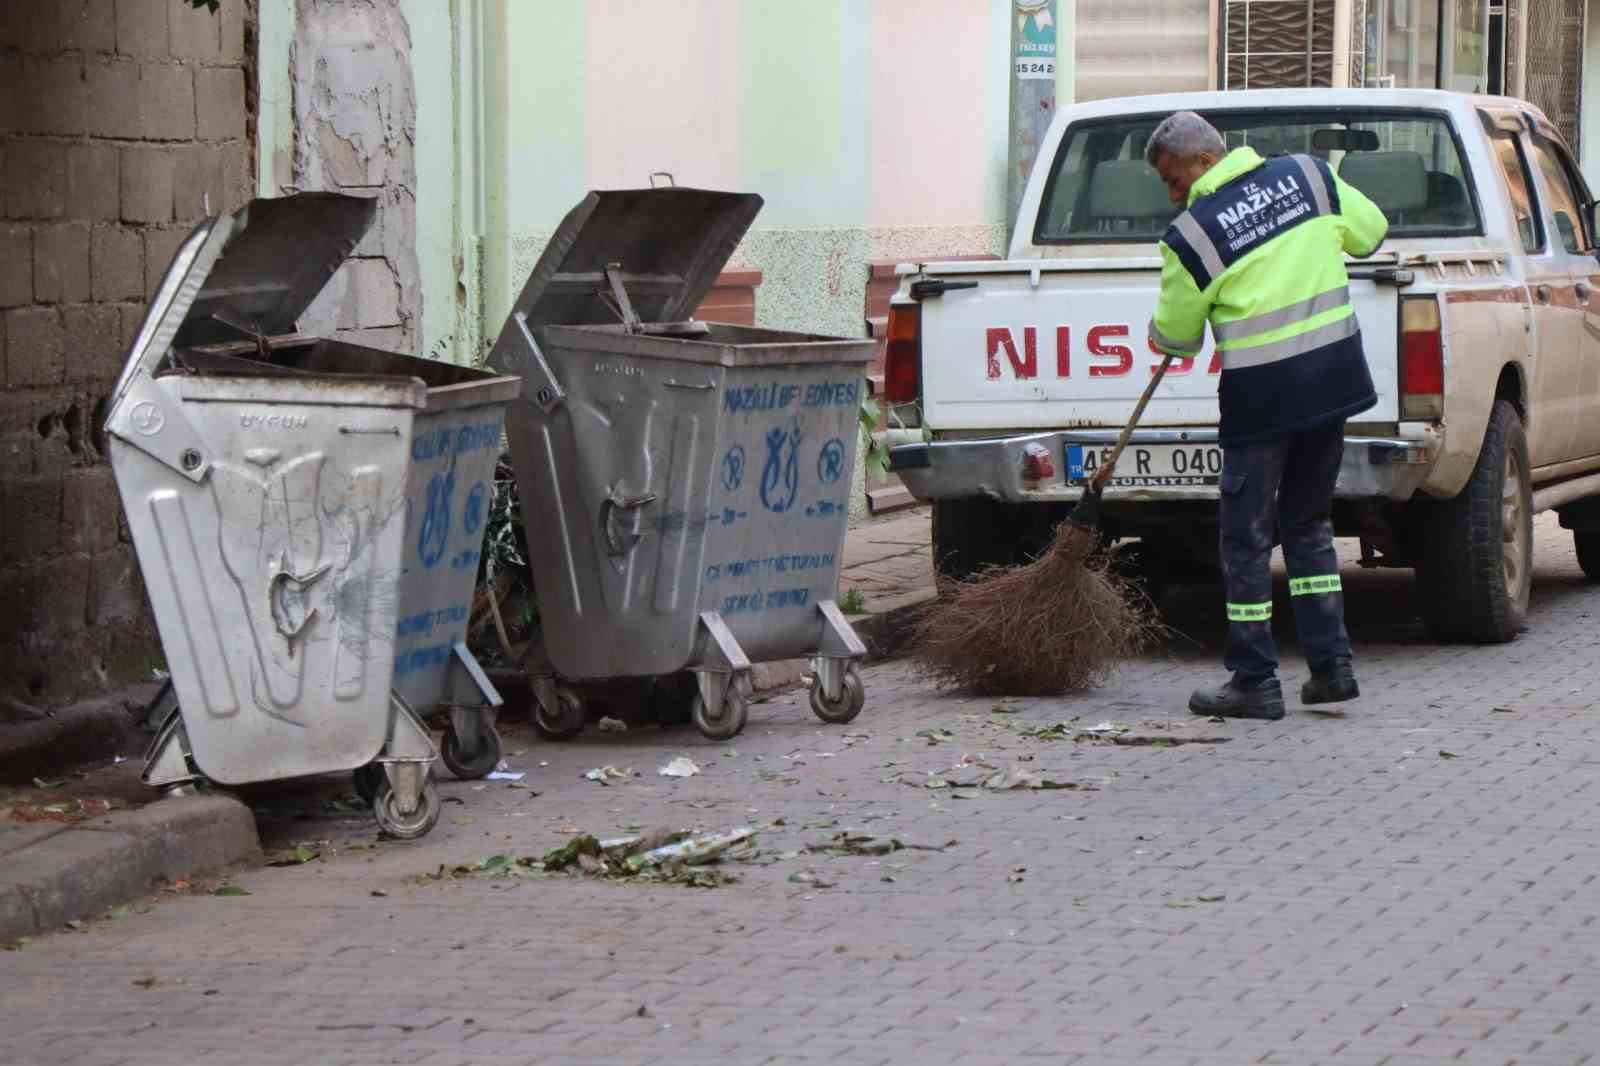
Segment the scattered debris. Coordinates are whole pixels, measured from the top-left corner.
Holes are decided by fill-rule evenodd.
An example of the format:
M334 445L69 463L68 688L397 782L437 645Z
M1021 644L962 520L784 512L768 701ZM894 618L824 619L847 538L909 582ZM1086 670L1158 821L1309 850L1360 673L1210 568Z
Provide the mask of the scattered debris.
M1064 740L1074 735L1075 730L1071 723L1077 721L1076 717L1064 721L1055 723L1050 725L1026 726L1017 727L1018 734L1024 737L1038 740L1053 741Z
M497 781L504 781L517 782L523 780L526 776L526 771L520 771L496 770L486 775L486 780Z
M106 814L121 804L103 798L91 797L45 803L32 803L22 802L0 807L0 818L6 817L23 822L54 822L71 823Z
M135 979L131 982L134 986L149 990L155 988L159 983L159 979L151 974L143 977Z
M822 853L837 856L883 856L902 850L943 851L956 845L959 841L952 839L941 845L909 843L893 838L879 838L846 830L835 834L825 843L808 845L805 850L814 853Z
M1515 713L1514 708L1504 707L1492 707L1492 713Z
M667 765L660 768L658 772L661 776L683 778L694 776L701 772L700 767L686 756L680 756L670 761Z
M954 733L944 728L929 728L918 731L915 736L921 738L926 738L929 745L933 746L956 739Z
M611 733L622 733L627 732L628 728L627 723L614 717L607 716L601 718L598 723L597 727L600 732Z
M1014 868L1007 877L1007 883L1020 883L1024 881L1027 867L1019 866Z
M679 864L695 866L718 860L723 854L735 848L752 846L755 834L754 827L742 827L727 832L681 838L626 857L625 863L630 870L635 872L651 868Z
M984 788L995 791L1003 791L1022 788L1034 788L1037 778L1031 771L1018 766L991 773L982 783Z
M1079 733L1093 735L1116 735L1128 732L1128 728L1108 721L1103 721L1095 726L1081 727Z
M294 847L279 858L266 864L272 867L286 867L306 864L321 857L321 850L315 850L306 843L297 843Z
M215 889L211 894L220 897L233 897L248 896L252 894L242 886L232 885L224 885Z
M625 781L630 777L629 772L622 770L610 765L591 769L582 775L585 779L607 785L615 781Z
M1446 750L1441 749L1438 753L1442 759L1455 759L1461 757L1457 754Z
M683 831L665 830L602 841L591 834L581 834L540 857L497 854L478 863L441 868L433 875L423 875L426 880L480 876L538 877L573 871L613 880L643 880L675 883L698 887L714 887L738 881L734 875L702 867L718 862L731 850L753 848L755 829L747 827L725 832L695 836Z
M793 883L809 885L814 888L823 889L835 887L836 883L825 880L813 870L803 870L790 875L787 880Z
M1042 790L1065 790L1098 791L1100 786L1049 777L1019 765L999 769L985 762L974 761L964 765L959 764L946 771L920 779L908 774L897 779L904 783L932 790L953 789L952 797L962 799L973 799L981 795L981 791Z
M387 891L383 889L372 889L369 894L371 897L378 898L386 898L388 895Z

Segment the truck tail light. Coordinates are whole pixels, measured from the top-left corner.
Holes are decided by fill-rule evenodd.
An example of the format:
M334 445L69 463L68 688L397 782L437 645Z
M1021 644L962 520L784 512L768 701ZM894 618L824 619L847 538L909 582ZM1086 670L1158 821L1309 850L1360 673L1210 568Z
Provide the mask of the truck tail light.
M1401 302L1400 345L1400 417L1407 420L1438 420L1442 418L1444 379L1441 320L1438 304L1434 296L1404 298Z
M888 316L887 337L884 359L884 399L890 403L911 403L917 401L920 387L920 304L891 305Z
M1034 483L1055 477L1055 471L1051 456L1050 450L1040 443L1029 443L1024 447L1022 478L1027 482Z

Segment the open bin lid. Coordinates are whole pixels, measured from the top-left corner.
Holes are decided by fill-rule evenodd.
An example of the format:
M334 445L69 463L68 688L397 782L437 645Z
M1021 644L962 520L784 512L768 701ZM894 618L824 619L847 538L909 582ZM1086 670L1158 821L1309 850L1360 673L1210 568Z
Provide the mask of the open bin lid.
M265 336L286 335L366 233L376 215L376 200L329 193L303 193L283 198L256 199L229 216L207 218L197 226L174 254L129 354L117 392L119 397L139 367L153 374L171 345L189 346L247 338L252 332Z
M297 321L368 231L376 215L377 200L329 193L302 193L283 198L255 199L229 218L234 231L187 306L176 302L167 314L183 316L173 342L184 346L240 339L240 330L219 319L219 315L265 336L293 333Z
M703 300L762 207L760 195L686 188L657 188L590 192L564 219L533 270L512 310L530 326L616 324L623 320L605 272L615 266L629 303L642 323L670 323L686 320Z

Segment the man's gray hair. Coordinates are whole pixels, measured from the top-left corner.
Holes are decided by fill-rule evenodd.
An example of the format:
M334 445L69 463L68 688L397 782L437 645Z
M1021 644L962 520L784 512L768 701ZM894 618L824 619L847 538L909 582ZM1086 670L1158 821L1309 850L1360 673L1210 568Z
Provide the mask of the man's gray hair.
M1220 159L1226 154L1226 143L1218 130L1194 111L1182 111L1170 115L1159 124L1150 136L1145 153L1146 162L1154 167L1159 157L1164 154L1176 161L1187 159L1202 153L1208 153Z

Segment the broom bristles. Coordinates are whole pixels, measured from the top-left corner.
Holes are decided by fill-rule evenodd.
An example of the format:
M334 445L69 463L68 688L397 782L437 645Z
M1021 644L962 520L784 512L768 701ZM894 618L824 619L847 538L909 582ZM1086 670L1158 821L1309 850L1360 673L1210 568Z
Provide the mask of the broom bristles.
M1085 690L1104 680L1121 660L1153 645L1161 631L1153 606L1139 589L1112 570L1106 557L1093 554L1096 538L1093 530L1066 520L1057 527L1050 546L1039 558L1024 566L991 568L961 582L925 612L916 629L914 655L939 686L994 694L1040 696Z

